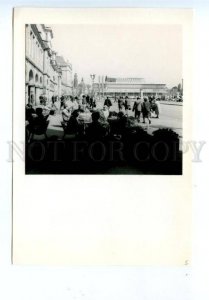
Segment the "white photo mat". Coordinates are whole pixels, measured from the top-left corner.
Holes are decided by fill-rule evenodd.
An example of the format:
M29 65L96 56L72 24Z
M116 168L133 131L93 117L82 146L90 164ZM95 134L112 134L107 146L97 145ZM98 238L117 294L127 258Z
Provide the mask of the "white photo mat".
M80 175L25 175L25 163L14 151L13 174L13 264L85 265L165 265L180 266L190 263L191 253L191 222L192 212L191 169L191 153L183 154L183 176L168 176L118 175L114 176ZM183 139L187 141L191 140L192 108L192 15L192 9L94 9L17 8L14 12L14 65L13 106L13 142L20 145L25 139L25 24L124 24L177 24L182 26L183 34L183 67L184 89L183 118Z

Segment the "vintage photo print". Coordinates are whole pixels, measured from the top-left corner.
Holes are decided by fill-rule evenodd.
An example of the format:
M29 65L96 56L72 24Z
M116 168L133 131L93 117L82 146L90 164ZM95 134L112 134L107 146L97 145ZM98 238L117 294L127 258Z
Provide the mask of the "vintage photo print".
M107 264L184 264L189 262L190 256L191 190L191 163L189 154L184 151L184 141L191 137L192 57L192 11L187 9L94 9L16 8L14 12L14 53L13 144L13 155L15 159L13 163L13 263ZM23 157L17 152L22 149Z
M184 85L182 63L183 32L182 25L176 24L25 24L25 90L26 154L25 158L26 168L26 174L161 174L182 175L182 120L184 104L183 89Z

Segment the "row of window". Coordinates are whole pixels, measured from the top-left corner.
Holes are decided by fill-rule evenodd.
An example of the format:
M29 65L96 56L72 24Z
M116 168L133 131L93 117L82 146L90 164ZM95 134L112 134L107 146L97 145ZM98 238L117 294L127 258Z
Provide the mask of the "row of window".
M39 77L37 73L35 76L35 83L42 83L43 81L42 76ZM30 70L29 75L29 82L34 80L34 75L32 70Z
M48 55L48 53L44 53L44 51L35 34L30 26L26 26L26 53L28 56L41 70L50 75L50 79L51 77L54 82L56 81L56 73L53 68L50 62L50 58ZM42 78L38 78L38 80L35 76L35 82L39 82L42 83ZM31 80L29 74L29 81Z
M38 74L36 74L35 77L35 83L40 83L41 85L43 81L42 76L38 76ZM29 82L34 80L34 75L32 70L30 70L29 75ZM47 86L49 84L49 80L47 78ZM55 76L53 76L53 80L55 83Z
M48 75L49 73L50 79L51 77L54 82L56 79L55 75L56 71L55 72L50 62L50 59L48 55L46 58L46 59L45 71Z
M29 29L29 27L27 27L26 36L26 52L29 57L33 60L36 65L38 65L42 70L43 68L43 55L44 53L42 48L34 34L32 30Z

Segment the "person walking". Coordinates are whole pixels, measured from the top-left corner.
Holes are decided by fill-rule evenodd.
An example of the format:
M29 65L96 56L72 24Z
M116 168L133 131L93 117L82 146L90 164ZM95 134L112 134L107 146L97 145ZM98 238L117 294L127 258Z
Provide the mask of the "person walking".
M147 118L149 122L149 124L151 124L150 115L150 103L147 98L144 98L144 102L142 104L142 109L143 119L143 123L145 123L145 119Z
M135 117L138 121L139 122L140 122L140 118L142 109L142 101L140 97L137 97L137 99L134 103L133 108L133 112L135 113Z
M125 103L124 104L127 117L129 113L129 112L131 109L131 102L129 98L128 97L127 95L125 98Z

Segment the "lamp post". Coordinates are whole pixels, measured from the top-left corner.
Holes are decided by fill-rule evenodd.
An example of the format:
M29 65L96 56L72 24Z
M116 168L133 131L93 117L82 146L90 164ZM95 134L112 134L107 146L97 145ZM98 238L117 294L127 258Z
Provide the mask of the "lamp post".
M90 76L92 80L92 98L93 96L94 92L93 94L94 90L94 80L96 75L94 74L90 74Z

